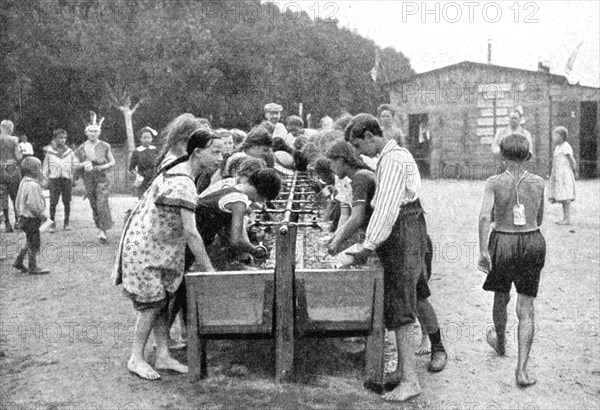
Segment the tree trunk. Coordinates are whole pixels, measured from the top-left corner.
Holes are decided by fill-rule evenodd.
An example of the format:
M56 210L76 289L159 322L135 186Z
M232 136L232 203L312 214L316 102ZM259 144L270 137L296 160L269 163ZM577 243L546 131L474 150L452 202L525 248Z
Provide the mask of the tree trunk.
M128 103L127 105L123 105L118 107L123 114L125 122L126 130L127 141L128 151L130 155L135 149L135 140L132 121L132 117L135 110L137 106L132 109Z

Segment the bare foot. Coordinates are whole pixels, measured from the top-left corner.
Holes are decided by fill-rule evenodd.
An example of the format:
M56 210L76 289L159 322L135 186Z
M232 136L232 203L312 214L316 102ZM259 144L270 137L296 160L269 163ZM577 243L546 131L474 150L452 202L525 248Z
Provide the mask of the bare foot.
M505 353L505 348L504 344L500 345L499 344L498 345L496 332L492 329L488 329L486 336L486 340L489 345L499 354L497 355L503 356Z
M560 220L562 221L557 221L556 224L559 225L569 225L571 224L570 221L564 220Z
M147 380L155 380L160 379L160 375L145 361L138 361L131 359L127 363L127 368L130 372L134 373L140 377Z
M188 366L181 364L180 362L169 356L170 357L159 358L157 357L155 365L156 369L167 370L172 370L180 373L187 374L188 372Z
M422 391L420 386L418 382L407 382L403 382L391 392L387 393L382 396L383 400L387 401L398 402L403 402L411 398L419 395Z
M419 355L425 355L431 353L431 352L427 339L424 339L415 351L416 354Z
M533 376L529 375L527 371L523 370L521 372L518 368L515 373L517 385L520 387L527 387L535 384L537 381Z

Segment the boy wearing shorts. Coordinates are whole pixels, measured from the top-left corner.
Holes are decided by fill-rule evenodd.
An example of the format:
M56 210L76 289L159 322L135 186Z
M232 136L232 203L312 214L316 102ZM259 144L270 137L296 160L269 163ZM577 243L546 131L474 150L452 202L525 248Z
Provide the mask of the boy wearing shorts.
M540 176L528 172L524 166L529 157L529 142L525 135L518 133L512 133L504 138L500 144L501 153L507 171L487 179L479 219L479 233L480 255L478 263L480 269L488 273L483 288L494 293L493 316L494 330L489 329L487 333L487 342L500 355L505 355L505 332L507 320L507 305L510 299L510 292L513 281L517 290L518 342L518 362L516 370L516 383L522 387L533 385L536 381L527 371L527 364L534 335L534 300L537 295L541 271L545 262L546 245L545 240L539 230L543 215L544 181ZM492 221L495 225L487 241Z

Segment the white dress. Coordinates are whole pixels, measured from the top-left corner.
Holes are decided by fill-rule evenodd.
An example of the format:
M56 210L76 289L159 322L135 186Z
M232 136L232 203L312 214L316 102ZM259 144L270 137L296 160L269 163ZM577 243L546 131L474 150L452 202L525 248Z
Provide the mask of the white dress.
M575 201L575 181L574 174L569 161L568 156L569 155L573 156L573 149L567 141L556 147L554 153L552 170L550 182L550 197L557 201Z

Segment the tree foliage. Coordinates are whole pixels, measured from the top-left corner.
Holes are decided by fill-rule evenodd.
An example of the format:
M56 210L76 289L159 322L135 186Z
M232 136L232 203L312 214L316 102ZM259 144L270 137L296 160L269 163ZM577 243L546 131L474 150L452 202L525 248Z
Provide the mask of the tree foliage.
M125 142L125 127L118 107L138 107L133 118L135 130L147 125L160 129L176 115L187 111L210 119L214 126L249 128L260 120L264 103L275 101L283 105L285 115L296 114L300 103L313 118L338 115L343 112L373 112L378 104L387 100L381 82L394 81L413 73L406 56L392 49L381 51L386 75L375 83L368 74L375 61L376 44L340 26L334 21L314 19L298 10L283 12L274 4L256 1L140 0L3 0L1 7L2 38L0 44L3 57L0 66L1 117L14 119L19 132L27 133L35 142L47 143L54 127L66 128L73 140L84 140L83 130L90 109L105 117L104 136L113 142Z

